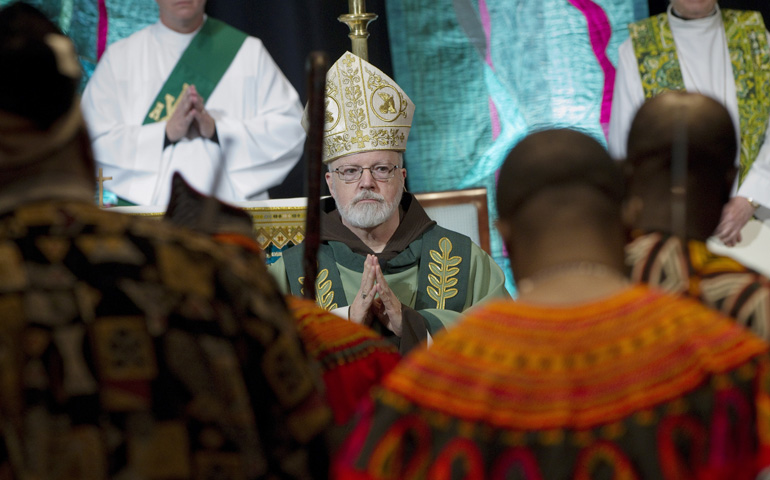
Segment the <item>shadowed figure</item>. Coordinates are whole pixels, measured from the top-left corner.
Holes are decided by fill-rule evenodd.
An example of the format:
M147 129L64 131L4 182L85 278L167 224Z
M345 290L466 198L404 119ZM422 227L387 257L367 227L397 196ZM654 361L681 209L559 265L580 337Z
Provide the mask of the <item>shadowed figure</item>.
M770 36L761 13L756 11L721 8L717 0L671 0L666 12L629 24L629 36L619 48L608 141L610 151L618 159L626 158L626 147L633 118L645 100L669 91L684 91L703 94L715 99L727 109L733 122L733 135L738 139L739 147L728 160L739 166L731 198L727 199L721 212L721 219L714 233L726 246L731 247L742 241L742 230L752 217L765 218L770 201L770 147L766 135L770 111L770 101L761 86L770 83L770 72L767 68L767 59L770 54Z
M431 349L414 351L398 365L360 410L357 426L332 465L334 478L520 478L632 478L637 479L686 478L753 479L768 462L769 444L762 427L770 419L763 405L769 397L767 344L727 318L693 301L630 283L623 273L624 228L621 219L624 182L618 166L599 142L577 131L558 129L532 133L512 149L500 171L497 201L499 225L521 293L519 299L490 301L462 315L456 326L437 336Z
M15 3L0 10L0 235L0 379L0 470L6 478L301 478L326 478L329 452L325 436L333 415L322 394L320 377L303 348L292 316L260 258L238 247L220 245L205 236L161 222L102 210L94 204L94 159L76 93L81 73L73 45L42 13L27 4Z
M770 339L770 282L767 278L729 258L709 252L706 243L719 224L723 206L729 197L736 170L733 161L737 148L734 133L734 127L727 110L714 99L696 93L668 92L645 102L634 119L629 135L627 168L629 190L625 216L631 230L631 240L626 249L626 259L633 280L643 282L670 292L691 296L735 319L765 339ZM683 172L683 189L672 188L672 172L678 168ZM673 211L680 201L685 220L675 220ZM682 153L677 159L673 153L678 147ZM678 138L686 138L684 144L677 146Z

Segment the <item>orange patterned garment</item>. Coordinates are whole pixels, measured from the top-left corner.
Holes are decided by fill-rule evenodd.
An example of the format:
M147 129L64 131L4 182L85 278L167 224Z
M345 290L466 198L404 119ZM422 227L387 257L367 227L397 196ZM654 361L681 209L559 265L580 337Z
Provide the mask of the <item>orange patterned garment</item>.
M349 420L360 400L390 372L400 360L401 356L396 346L369 328L343 319L323 309L314 302L289 295L286 300L296 320L300 337L309 355L320 363L329 404L332 409L336 423L343 424Z
M728 478L732 480L753 478L759 468L770 463L770 366L765 343L730 320L692 301L636 286L604 301L565 308L532 306L508 301L493 302L473 311L456 326L436 338L432 348L407 356L386 380L362 413L356 428L337 457L333 472L336 478L427 478L618 479Z

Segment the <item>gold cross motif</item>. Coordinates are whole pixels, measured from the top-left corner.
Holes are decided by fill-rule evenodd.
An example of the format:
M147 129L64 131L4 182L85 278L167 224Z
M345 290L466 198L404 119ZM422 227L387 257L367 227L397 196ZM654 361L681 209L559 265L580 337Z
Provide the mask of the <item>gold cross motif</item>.
M103 201L103 185L104 181L112 180L112 177L104 177L102 168L99 168L99 174L97 179L98 185L98 199L99 207L101 208L104 206Z
M369 135L364 135L362 130L357 130L356 135L356 136L351 139L353 143L357 143L359 149L360 148L364 148L366 144L370 139Z

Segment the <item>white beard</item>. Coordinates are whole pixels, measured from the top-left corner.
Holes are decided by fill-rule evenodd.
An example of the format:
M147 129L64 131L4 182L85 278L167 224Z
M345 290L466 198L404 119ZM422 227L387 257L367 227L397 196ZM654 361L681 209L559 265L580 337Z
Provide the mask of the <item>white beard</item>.
M363 190L345 207L335 200L336 204L342 218L346 223L356 228L364 229L373 228L383 223L387 220L396 212L402 196L402 191L399 191L392 203L388 203L382 195L367 190ZM365 199L375 199L377 203L366 202L358 203Z

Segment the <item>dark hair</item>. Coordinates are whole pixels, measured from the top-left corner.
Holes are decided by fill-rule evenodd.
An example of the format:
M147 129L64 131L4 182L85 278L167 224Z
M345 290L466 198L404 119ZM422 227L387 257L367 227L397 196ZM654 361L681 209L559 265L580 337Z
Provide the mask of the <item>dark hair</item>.
M624 195L624 184L621 171L612 159L603 145L588 135L572 129L549 129L530 134L516 145L507 156L500 172L497 193L497 207L501 219L509 219L527 201L540 191L552 187L572 185L589 187L605 195L608 201L620 204Z
M0 76L0 109L30 119L42 130L48 129L52 123L69 110L76 96L79 80L63 74L59 71L55 54L45 40L48 34L62 34L59 28L37 9L25 3L17 2L0 10L0 63L3 67L3 72Z
M734 125L727 109L716 100L701 94L688 92L670 91L646 101L637 112L630 128L627 146L628 160L635 169L645 167L651 172L669 173L671 167L672 153L676 132L686 129L688 168L689 173L704 178L716 175L720 180L724 178L725 172L732 168L737 152L737 143Z

